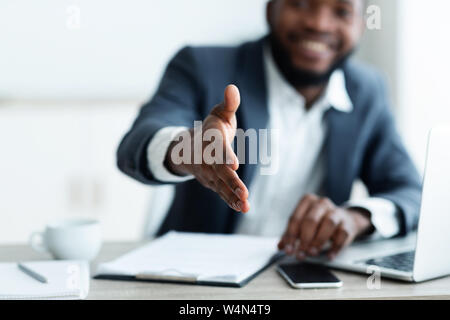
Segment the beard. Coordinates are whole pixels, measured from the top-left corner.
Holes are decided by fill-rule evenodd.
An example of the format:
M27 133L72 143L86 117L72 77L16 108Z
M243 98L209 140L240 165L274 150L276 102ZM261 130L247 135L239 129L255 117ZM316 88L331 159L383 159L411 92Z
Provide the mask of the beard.
M276 36L271 33L269 36L269 41L275 62L285 79L294 87L312 87L326 84L329 80L333 72L343 67L355 51L354 48L347 53L332 64L328 70L322 73L318 73L296 67L292 63L288 51L283 46Z

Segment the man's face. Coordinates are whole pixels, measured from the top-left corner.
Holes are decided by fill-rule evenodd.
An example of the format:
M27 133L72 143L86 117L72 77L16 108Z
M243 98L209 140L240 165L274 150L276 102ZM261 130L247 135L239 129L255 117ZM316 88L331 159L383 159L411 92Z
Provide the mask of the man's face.
M290 64L294 68L320 75L326 73L336 63L352 51L360 39L363 28L363 0L273 0L268 3L267 12L267 18L271 29L272 35L276 37L277 41L283 48L290 60Z

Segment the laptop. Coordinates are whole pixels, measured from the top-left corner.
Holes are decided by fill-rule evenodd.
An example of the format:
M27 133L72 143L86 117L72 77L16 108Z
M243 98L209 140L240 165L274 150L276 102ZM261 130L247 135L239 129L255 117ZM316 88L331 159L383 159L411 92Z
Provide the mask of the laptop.
M376 271L383 277L401 280L409 282L419 282L445 276L450 274L450 127L440 127L432 129L429 136L425 173L424 177L419 222L417 231L405 237L376 241L360 241L343 250L333 261L329 261L324 255L316 258L307 258L308 262L325 265L331 268L371 274Z

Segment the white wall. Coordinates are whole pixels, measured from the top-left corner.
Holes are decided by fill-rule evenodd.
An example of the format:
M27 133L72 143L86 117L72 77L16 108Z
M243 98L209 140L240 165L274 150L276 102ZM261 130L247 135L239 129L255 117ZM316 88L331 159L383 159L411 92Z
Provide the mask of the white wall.
M161 72L167 61L183 44L232 44L263 35L266 29L264 11L266 0L229 0L225 1L197 0L113 0L41 0L37 1L21 0L1 0L0 8L0 98L81 99L87 98L126 99L143 99L149 96L159 79ZM80 29L69 28L73 19L72 6L80 8Z
M450 96L448 88L448 74L450 70L450 43L446 34L450 28L450 20L448 16L450 9L450 2L443 0L430 0L425 2L421 0L370 0L370 3L380 6L382 15L382 29L375 31L367 31L361 49L358 54L360 58L373 64L380 68L386 75L391 93L394 110L400 131L411 154L421 173L424 169L428 132L432 127L442 123L450 123Z
M108 103L88 102L79 103L31 102L1 106L0 114L0 243L25 243L32 232L42 230L47 223L55 219L74 217L88 217L101 220L104 240L139 240L143 234L145 217L151 197L151 189L121 174L116 166L115 153L120 140L132 121L136 110L135 103L113 102Z
M265 33L264 8L266 0L237 0L219 1L197 0L131 0L127 1L87 0L1 0L0 5L0 148L0 242L25 242L30 231L41 228L50 218L74 215L88 215L100 218L105 228L105 235L107 240L133 240L141 236L151 190L125 177L115 167L114 153L120 138L130 124L140 103L150 96L169 57L183 44L232 44L260 36ZM423 169L427 132L432 125L450 120L450 104L447 87L450 47L444 33L450 29L450 20L445 16L450 10L450 2L441 0L393 0L371 0L382 7L382 31L367 31L359 57L380 67L388 75L401 131L419 167ZM81 11L81 30L66 27L68 16L67 7L77 5ZM84 198L92 190L96 196ZM107 100L98 104L91 99ZM158 226L150 221L152 230ZM15 103L16 99L29 101Z
M425 160L425 156L428 132L433 126L440 124L450 124L450 94L449 85L450 61L450 43L448 39L448 33L450 29L450 20L448 16L450 9L450 2L443 0L401 0L399 13L400 31L398 59L399 75L400 125L408 146L421 171L423 171Z
M370 0L367 5L377 5L381 10L381 29L375 29L371 30L366 28L362 42L357 53L357 57L364 61L377 67L384 75L390 91L393 107L396 114L399 108L398 85L399 76L398 72L399 28L399 22L398 20L400 0Z
M89 216L101 220L105 240L136 240L142 236L147 222L146 216L154 189L138 183L120 173L115 164L115 152L121 137L130 126L140 104L151 95L168 60L184 44L233 44L263 35L265 31L264 7L266 0L237 0L219 1L197 0L130 0L126 1L88 0L1 0L0 5L0 183L0 243L26 242L29 234L44 227L51 219L75 216ZM80 9L80 29L68 28L67 24L73 5ZM161 217L157 217L157 207L162 201L153 201L149 228L156 229Z
M225 1L191 0L132 0L128 1L86 0L75 0L71 1L53 0L30 1L26 0L2 0L0 4L0 43L2 51L0 55L0 98L81 99L89 98L112 99L146 99L153 90L168 59L184 44L233 44L260 36L266 32L266 25L264 11L266 0L231 0ZM397 79L396 68L398 5L401 0L370 0L382 8L382 30L367 31L358 55L364 60L377 65L386 72L395 102L397 102ZM74 6L80 10L80 29L71 28L73 13L70 9Z

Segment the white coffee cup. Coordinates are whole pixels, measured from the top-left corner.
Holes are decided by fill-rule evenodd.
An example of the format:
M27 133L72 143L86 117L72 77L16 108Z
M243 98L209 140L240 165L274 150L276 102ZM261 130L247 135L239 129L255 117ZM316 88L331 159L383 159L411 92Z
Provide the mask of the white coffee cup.
M39 252L49 252L55 259L68 260L93 260L98 254L101 247L101 233L100 224L97 220L91 219L74 218L70 219L65 219L52 222L47 225L44 232L34 232L30 237L30 244L32 248Z

